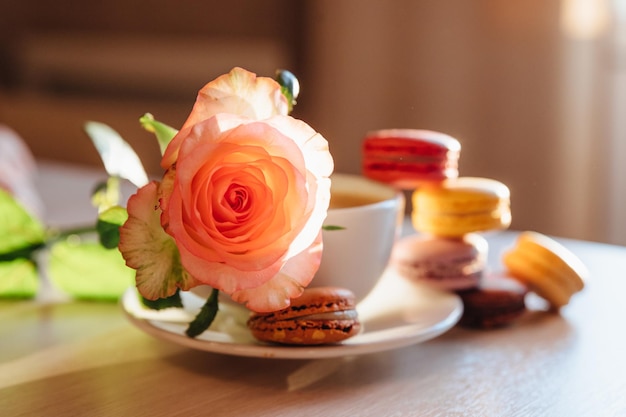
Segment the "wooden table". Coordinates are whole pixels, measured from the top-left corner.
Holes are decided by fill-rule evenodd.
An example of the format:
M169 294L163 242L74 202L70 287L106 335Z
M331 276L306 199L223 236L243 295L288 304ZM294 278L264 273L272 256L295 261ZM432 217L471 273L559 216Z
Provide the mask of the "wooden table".
M468 330L458 327L431 341L394 350L348 358L309 360L292 360L247 358L196 351L155 339L134 327L125 318L118 304L80 302L46 303L35 301L0 301L0 416L173 416L177 415L248 416L626 416L626 301L626 248L582 241L561 240L567 247L580 256L592 273L585 289L558 315L535 310L513 327L489 331ZM499 268L499 253L513 242L515 232L489 235L492 268ZM47 165L45 187L71 180L74 170ZM99 176L80 175L83 183ZM54 211L50 218L56 221L64 215ZM57 195L48 188L46 202Z

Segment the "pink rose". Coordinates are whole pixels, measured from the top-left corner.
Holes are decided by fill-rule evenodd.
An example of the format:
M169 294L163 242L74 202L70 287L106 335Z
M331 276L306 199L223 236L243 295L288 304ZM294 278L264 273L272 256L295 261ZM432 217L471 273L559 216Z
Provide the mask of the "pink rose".
M193 111L183 128L169 144L162 161L167 170L161 183L152 183L141 189L128 202L129 219L120 232L120 249L130 267L137 269L137 287L146 298L154 299L171 295L177 288L188 289L203 283L228 294L236 301L255 311L274 311L288 306L291 299L297 297L310 282L319 266L322 250L321 230L330 200L330 180L333 164L326 140L305 123L286 115L282 107L283 100L274 93L281 88L272 79L251 77L245 70L235 69L230 75L231 89L222 76L202 89ZM183 271L175 270L179 255ZM242 81L248 88L237 88Z
M229 113L256 120L261 120L269 118L275 115L288 115L288 103L281 91L280 85L275 81L266 77L258 77L253 73L237 67L226 74L222 75L206 85L200 90L191 113L183 125L181 131L172 141L161 161L161 166L166 170L175 162L182 139L187 136L188 132L195 124L220 113Z

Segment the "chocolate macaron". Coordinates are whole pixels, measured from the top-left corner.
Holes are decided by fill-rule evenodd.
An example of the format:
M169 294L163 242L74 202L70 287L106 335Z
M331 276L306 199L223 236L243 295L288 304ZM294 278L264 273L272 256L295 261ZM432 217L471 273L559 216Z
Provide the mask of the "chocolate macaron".
M463 314L459 322L461 326L474 328L489 329L503 327L511 324L526 312L525 296L529 290L525 286L513 279L501 274L489 274L481 283L480 288L460 293L464 308Z
M356 303L354 294L350 290L334 287L316 287L306 289L301 296L293 300L289 307L278 311L266 313L254 313L249 319L247 324L254 337L260 341L291 345L316 345L338 343L357 334L360 330L360 324L356 310Z

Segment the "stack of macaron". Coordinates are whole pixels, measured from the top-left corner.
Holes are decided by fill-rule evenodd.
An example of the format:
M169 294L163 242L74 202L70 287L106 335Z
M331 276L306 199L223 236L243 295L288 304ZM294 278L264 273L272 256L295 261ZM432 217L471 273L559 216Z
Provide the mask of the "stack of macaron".
M477 288L482 280L487 261L488 243L478 232L507 228L511 221L508 187L498 181L485 178L459 177L458 164L461 148L460 141L443 133L428 130L408 129L388 129L369 132L363 140L363 176L389 184L399 189L412 192L412 223L415 230L421 233L402 238L395 246L390 263L402 276L446 290L463 291Z
M412 224L417 233L397 241L391 256L390 265L400 276L446 290L457 292L463 300L465 309L461 324L473 327L490 328L509 324L526 312L525 296L529 289L544 297L557 309L566 303L573 293L582 289L582 279L562 277L569 274L580 277L584 274L579 266L572 267L574 256L555 242L536 233L522 234L516 247L503 258L507 271L501 274L487 274L487 257L488 245L481 232L506 229L511 224L510 191L506 185L494 179L458 176L458 168L461 146L458 140L443 133L416 129L388 129L369 132L363 140L363 175L412 193Z

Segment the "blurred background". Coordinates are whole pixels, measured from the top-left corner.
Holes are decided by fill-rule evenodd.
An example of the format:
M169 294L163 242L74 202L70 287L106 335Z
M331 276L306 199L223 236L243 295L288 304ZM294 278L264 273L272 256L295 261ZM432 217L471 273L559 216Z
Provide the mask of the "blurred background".
M463 176L484 176L501 180L512 189L513 229L529 229L560 236L626 245L626 0L434 0L307 0L149 1L103 0L91 1L0 0L0 123L9 126L23 138L37 158L100 167L99 157L81 128L87 119L110 124L136 149L150 173L160 174L158 148L152 136L141 129L137 119L146 112L175 127L183 123L199 89L208 81L238 65L262 75L273 76L276 68L288 68L300 78L302 90L293 116L304 119L329 140L338 171L359 173L361 160L360 143L367 130L399 127L438 130L456 137L463 143L459 170Z

